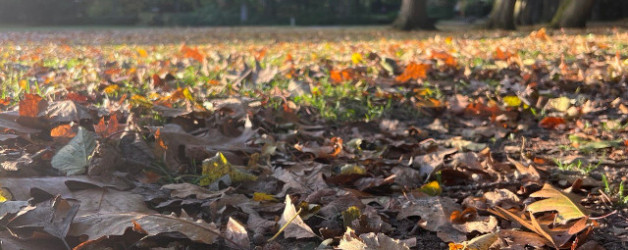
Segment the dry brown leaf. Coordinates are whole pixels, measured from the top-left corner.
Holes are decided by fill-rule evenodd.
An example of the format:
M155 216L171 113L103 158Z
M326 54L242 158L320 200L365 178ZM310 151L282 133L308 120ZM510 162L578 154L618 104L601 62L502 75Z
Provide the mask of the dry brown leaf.
M456 203L453 199L446 197L422 197L420 198L412 199L402 206L401 211L397 214L397 219L404 219L413 216L417 216L422 217L418 224L423 228L430 231L437 232L437 236L442 240L446 242L460 242L466 240L466 234L463 233L452 227L452 225L449 220L452 213L457 210L460 210L460 205Z
M85 119L90 120L93 118L88 109L84 106L74 101L68 100L62 101L55 102L49 105L45 112L46 115L50 121L56 123L60 123L79 122Z
M219 197L224 194L224 191L210 191L209 189L196 185L189 183L181 183L177 184L171 184L163 185L161 189L167 189L172 190L170 196L178 198L187 198L191 196L195 196L195 198L200 199L204 199L215 198Z
M23 240L36 239L42 237L40 234L45 233L62 241L69 250L69 246L65 239L71 224L79 209L79 205L71 203L57 195L54 199L39 204L35 206L24 207L21 212L16 215L6 226L13 236L17 237Z
M91 239L96 239L104 236L123 235L126 229L134 227L134 221L149 235L155 235L160 233L175 232L181 233L193 241L208 244L213 243L220 235L218 228L213 223L209 224L204 222L195 222L188 218L182 218L157 214L129 213L116 213L112 214L93 214L75 218L70 228L68 235L75 236L80 236L84 235Z
M404 243L398 240L389 237L384 234L380 233L376 234L372 232L370 233L362 234L358 237L355 233L351 228L347 228L347 230L341 239L340 243L338 246L339 249L352 250L409 250L410 248Z

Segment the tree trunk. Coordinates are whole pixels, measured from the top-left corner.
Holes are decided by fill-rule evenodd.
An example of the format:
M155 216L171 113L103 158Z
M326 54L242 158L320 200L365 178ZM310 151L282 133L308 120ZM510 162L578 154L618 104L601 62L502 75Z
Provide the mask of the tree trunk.
M556 28L560 27L583 28L585 27L587 19L588 19L591 13L592 8L595 3L595 0L566 0L561 3L561 5L554 16L550 25L552 27Z
M489 16L489 19L487 24L487 28L491 28L511 30L515 30L514 16L514 12L516 0L496 0L494 3L493 8Z
M520 25L530 25L539 23L542 21L543 5L543 0L520 0L518 3L520 4L518 14L516 17L516 23Z
M427 4L427 0L403 0L399 14L399 15L393 24L394 28L402 30L410 30L419 28L422 29L434 29L433 23L428 19L426 10Z
M543 4L541 16L541 22L548 23L553 19L553 17L557 11L558 8L563 0L559 0L557 1L543 1Z

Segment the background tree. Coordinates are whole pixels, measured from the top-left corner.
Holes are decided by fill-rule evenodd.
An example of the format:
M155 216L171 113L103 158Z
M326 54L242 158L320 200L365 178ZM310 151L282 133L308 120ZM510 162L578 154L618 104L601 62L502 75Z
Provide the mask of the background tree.
M427 0L403 0L398 16L394 23L393 22L393 27L403 30L410 30L419 28L422 29L433 29L434 27L433 23L429 19L427 15Z
M564 0L561 4L550 24L551 27L570 27L581 28L585 27L587 21L591 13L592 8L596 1L594 0Z
M492 11L491 11L487 25L488 28L493 28L511 30L515 30L514 13L516 0L495 0Z

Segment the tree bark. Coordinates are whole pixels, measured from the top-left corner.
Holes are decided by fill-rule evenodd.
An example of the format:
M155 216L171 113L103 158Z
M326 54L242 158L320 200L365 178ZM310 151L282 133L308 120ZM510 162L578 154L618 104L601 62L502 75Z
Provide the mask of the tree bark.
M434 29L434 24L428 19L426 10L427 4L427 0L403 0L399 14L393 25L394 28L402 30L423 29Z
M586 22L589 17L591 13L592 8L595 3L595 0L566 0L561 3L561 5L554 16L550 25L552 27L556 28L560 27L579 28L583 28L586 26Z
M489 16L489 19L487 24L487 28L491 28L511 30L515 29L514 15L514 11L516 2L516 0L496 0L494 3L493 8Z
M519 25L529 25L536 24L542 22L543 4L543 0L519 0L520 8L516 17L516 23Z

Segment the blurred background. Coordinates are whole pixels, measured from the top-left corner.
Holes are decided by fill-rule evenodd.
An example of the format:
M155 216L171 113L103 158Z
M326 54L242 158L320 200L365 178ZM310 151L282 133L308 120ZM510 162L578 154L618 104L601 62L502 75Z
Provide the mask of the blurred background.
M330 25L379 25L392 23L398 15L403 0L53 0L0 0L0 25L31 26L104 25L139 26L196 26L283 25L315 26ZM487 18L494 4L494 0L427 0L427 16L431 21L448 20L472 23ZM529 25L549 21L563 0L548 1L544 0L518 0L515 9L515 21L517 25ZM607 21L625 18L628 14L628 0L596 0L589 20Z

